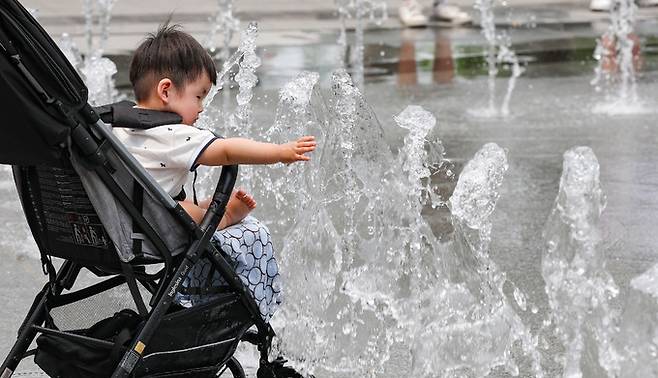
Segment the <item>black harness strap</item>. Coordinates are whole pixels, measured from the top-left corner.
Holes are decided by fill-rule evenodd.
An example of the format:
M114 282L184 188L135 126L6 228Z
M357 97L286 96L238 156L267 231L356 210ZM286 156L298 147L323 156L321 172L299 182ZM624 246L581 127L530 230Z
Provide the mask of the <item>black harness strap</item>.
M102 121L107 124L111 124L114 127L136 129L142 130L149 129L154 127L172 124L178 124L182 122L182 118L177 113L158 111L149 109L135 108L135 103L128 101L122 101L117 103L102 106L95 108Z
M129 264L121 262L121 264L124 275L126 277L126 281L139 313L141 316L146 317L148 316L148 311L146 307L138 287L134 272L132 266Z
M138 287L133 269L131 265L122 262L122 270L126 277L126 281L136 304L139 314L145 317L148 315L148 311L146 307ZM135 179L133 182L133 195L132 200L136 209L141 213L143 212L143 207L144 191L142 186ZM142 255L143 240L138 236L142 234L141 228L137 222L133 221L133 253L136 257Z
M192 182L193 198L193 203L198 206L198 202L196 188L196 184L198 173L198 172L195 168L194 172L193 183Z
M141 213L143 213L143 205L144 191L142 186L135 179L133 182L133 195L132 200L134 204L136 209ZM142 239L137 236L143 233L137 222L133 222L133 254L136 256L142 256Z

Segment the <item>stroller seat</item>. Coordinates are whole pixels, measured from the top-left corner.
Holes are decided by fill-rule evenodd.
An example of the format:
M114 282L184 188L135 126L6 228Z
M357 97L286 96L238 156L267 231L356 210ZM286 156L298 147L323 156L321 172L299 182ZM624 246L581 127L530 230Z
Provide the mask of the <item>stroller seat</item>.
M244 377L243 369L233 355L238 344L244 340L256 345L260 352L258 378L282 377L268 357L274 332L262 319L255 301L233 270L225 255L209 242L223 215L237 176L238 166L223 167L210 207L200 225L196 224L179 204L164 191L114 136L108 123L114 123L118 117L145 129L172 121L169 113L137 111L131 115L125 104L94 110L87 102L87 90L79 76L44 30L16 0L0 0L0 109L8 121L3 130L7 135L0 139L0 163L12 165L16 186L27 221L38 247L48 281L37 295L18 333L17 339L0 369L0 377L10 378L23 358L35 355L38 364L51 376L76 377L195 377L214 376L228 368L235 377ZM227 284L222 293L206 304L189 308L179 307L173 302L189 270L201 257L208 258ZM36 339L38 347L30 349Z

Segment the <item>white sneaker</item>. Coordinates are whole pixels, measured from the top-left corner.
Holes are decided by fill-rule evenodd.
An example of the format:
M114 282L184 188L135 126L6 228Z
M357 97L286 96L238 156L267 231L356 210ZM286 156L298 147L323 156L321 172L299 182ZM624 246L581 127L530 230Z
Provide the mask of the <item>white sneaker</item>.
M422 14L422 6L415 0L403 2L403 3L399 8L399 16L401 23L405 26L414 27L427 26L428 20L426 16Z
M437 19L451 22L451 23L459 25L468 23L472 22L472 18L467 12L463 11L458 7L453 5L443 4L437 4L434 8L434 15Z
M591 0L590 3L590 10L595 11L610 11L610 10L612 6L612 0Z

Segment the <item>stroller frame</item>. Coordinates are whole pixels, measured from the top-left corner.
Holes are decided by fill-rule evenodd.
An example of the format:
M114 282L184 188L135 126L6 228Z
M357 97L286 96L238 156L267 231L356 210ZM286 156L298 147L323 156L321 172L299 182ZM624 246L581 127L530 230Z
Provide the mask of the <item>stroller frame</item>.
M127 283L136 306L146 321L111 376L115 378L131 376L144 354L161 321L170 308L180 285L193 265L202 257L208 257L216 270L226 281L231 291L235 293L250 316L250 321L258 330L243 333L241 340L256 344L260 353L260 365L267 367L269 351L274 333L270 325L264 322L255 301L224 256L209 242L223 215L237 177L238 166L224 166L213 196L211 204L200 225L196 224L180 205L164 191L116 138L85 99L83 106L73 108L48 93L22 61L21 55L13 46L6 29L16 25L0 25L0 54L5 54L41 99L43 106L55 111L70 127L68 149L79 154L92 169L151 242L162 258L158 263L164 263L164 267L156 274L147 274L143 268L151 262L137 258L129 263L122 262L116 255L111 258L114 262L96 264L71 258L65 260L56 273L52 261L53 256L39 244L44 273L50 278L38 294L19 329L17 339L0 368L0 378L10 378L21 360L37 352L28 349L38 334L55 334L73 340L82 340L107 347L113 343L43 326L49 316L48 311L59 302L85 298L122 283ZM133 176L136 182L165 208L188 230L192 240L184 254L173 256L139 208L111 176L112 165L108 159L107 151L113 151ZM67 294L63 292L71 289L83 267L100 277L114 275L97 285ZM218 365L218 369L227 368L237 377L245 377L241 367L232 354L229 359ZM153 294L147 310L136 283L141 283ZM14 172L18 185L24 178L26 166L14 165ZM21 196L22 204L36 240L38 231L28 215L29 205Z

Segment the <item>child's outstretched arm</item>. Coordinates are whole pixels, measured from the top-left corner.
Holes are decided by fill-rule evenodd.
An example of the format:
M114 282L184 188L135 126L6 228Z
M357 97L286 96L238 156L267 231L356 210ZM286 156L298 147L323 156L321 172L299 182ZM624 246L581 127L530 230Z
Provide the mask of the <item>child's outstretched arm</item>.
M211 143L199 157L197 163L208 166L230 165L237 164L258 164L291 163L299 161L307 161L311 159L305 153L314 151L317 144L314 136L305 136L293 141L283 144L277 144L258 142L248 139L238 138L218 139Z

